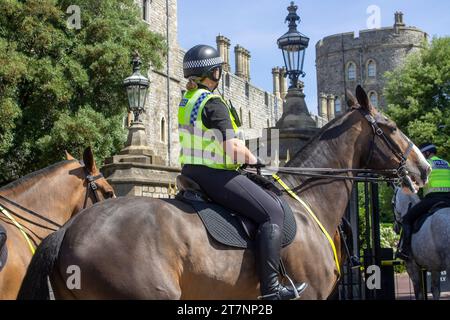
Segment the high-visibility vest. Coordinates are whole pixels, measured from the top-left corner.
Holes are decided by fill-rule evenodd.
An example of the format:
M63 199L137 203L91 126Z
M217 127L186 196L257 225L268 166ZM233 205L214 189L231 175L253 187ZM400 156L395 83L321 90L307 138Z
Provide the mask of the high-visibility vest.
M436 156L434 156L427 160L432 167L432 171L429 177L429 181L424 187L424 195L431 193L440 192L450 192L450 167L448 162Z
M228 105L220 95L216 95L205 89L194 89L186 92L183 97L179 105L178 114L180 149L180 155L179 160L181 165L186 164L204 165L216 169L235 170L240 167L240 164L234 163L230 156L226 154L223 148L222 134L216 129L209 129L205 127L202 121L202 111L207 102L211 99L216 98L220 99L227 107L233 128L233 133L238 136L238 127Z

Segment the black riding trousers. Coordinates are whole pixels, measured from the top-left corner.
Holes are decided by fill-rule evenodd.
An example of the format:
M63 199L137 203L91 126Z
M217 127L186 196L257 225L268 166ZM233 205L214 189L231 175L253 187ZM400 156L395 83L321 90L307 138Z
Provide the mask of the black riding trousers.
M259 186L245 176L236 171L215 169L199 165L184 165L182 169L182 174L189 177L198 183L207 195L210 198L215 202L237 213L247 217L260 225L266 222L277 224L282 230L284 223L284 213L282 208L276 199L275 199Z

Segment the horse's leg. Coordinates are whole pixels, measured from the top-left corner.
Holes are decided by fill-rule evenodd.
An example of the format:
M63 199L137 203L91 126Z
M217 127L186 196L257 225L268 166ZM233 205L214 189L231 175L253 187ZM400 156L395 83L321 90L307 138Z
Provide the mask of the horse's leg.
M431 288L434 301L435 300L439 300L440 296L440 271L435 271L431 272Z
M424 298L422 291L422 280L421 269L413 260L409 260L406 262L406 266L407 272L413 284L414 291L416 300L423 300Z

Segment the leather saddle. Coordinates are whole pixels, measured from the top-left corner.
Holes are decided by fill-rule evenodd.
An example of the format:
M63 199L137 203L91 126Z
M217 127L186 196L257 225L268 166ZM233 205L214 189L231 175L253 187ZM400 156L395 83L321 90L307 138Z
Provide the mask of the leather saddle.
M450 202L446 201L440 201L436 203L428 210L429 211L425 214L424 214L414 221L412 231L413 233L417 233L420 229L426 220L436 212L439 210L450 207Z
M176 197L177 199L191 204L197 212L205 226L208 232L214 239L223 244L235 247L244 248L251 247L256 235L257 229L257 224L244 216L235 213L213 202L202 189L199 184L190 178L184 175L177 175L176 182L179 192ZM285 214L284 238L283 247L291 243L296 233L296 223L291 209L287 203L270 190L268 190L267 185L263 185L257 181L263 181L268 179L259 177L250 178L264 188L266 192L279 202L283 209Z

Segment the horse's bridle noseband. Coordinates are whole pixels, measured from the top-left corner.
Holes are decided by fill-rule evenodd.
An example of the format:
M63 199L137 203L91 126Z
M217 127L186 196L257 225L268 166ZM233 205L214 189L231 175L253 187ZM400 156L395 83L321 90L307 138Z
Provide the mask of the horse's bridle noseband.
M380 127L374 116L373 116L365 110L361 108L358 108L359 111L368 122L372 128L373 132L373 138L371 143L371 147L369 152L369 156L366 162L366 166L369 163L373 155L373 151L375 147L375 138L378 136L384 143L393 154L399 161L399 165L395 172L397 179L397 184L404 182L407 184L410 189L414 189L412 181L408 174L406 167L406 163L409 156L414 146L411 140L404 136L408 143L408 146L404 153L402 152L400 147L388 136L384 132Z
M95 176L93 176L86 171L85 169L86 173L87 187L85 200L84 202L83 209L85 209L87 204L87 200L89 196L89 191L91 190L93 194L95 200L94 203L99 202L100 200L97 193L98 187L95 181L104 177L102 173L99 174Z

